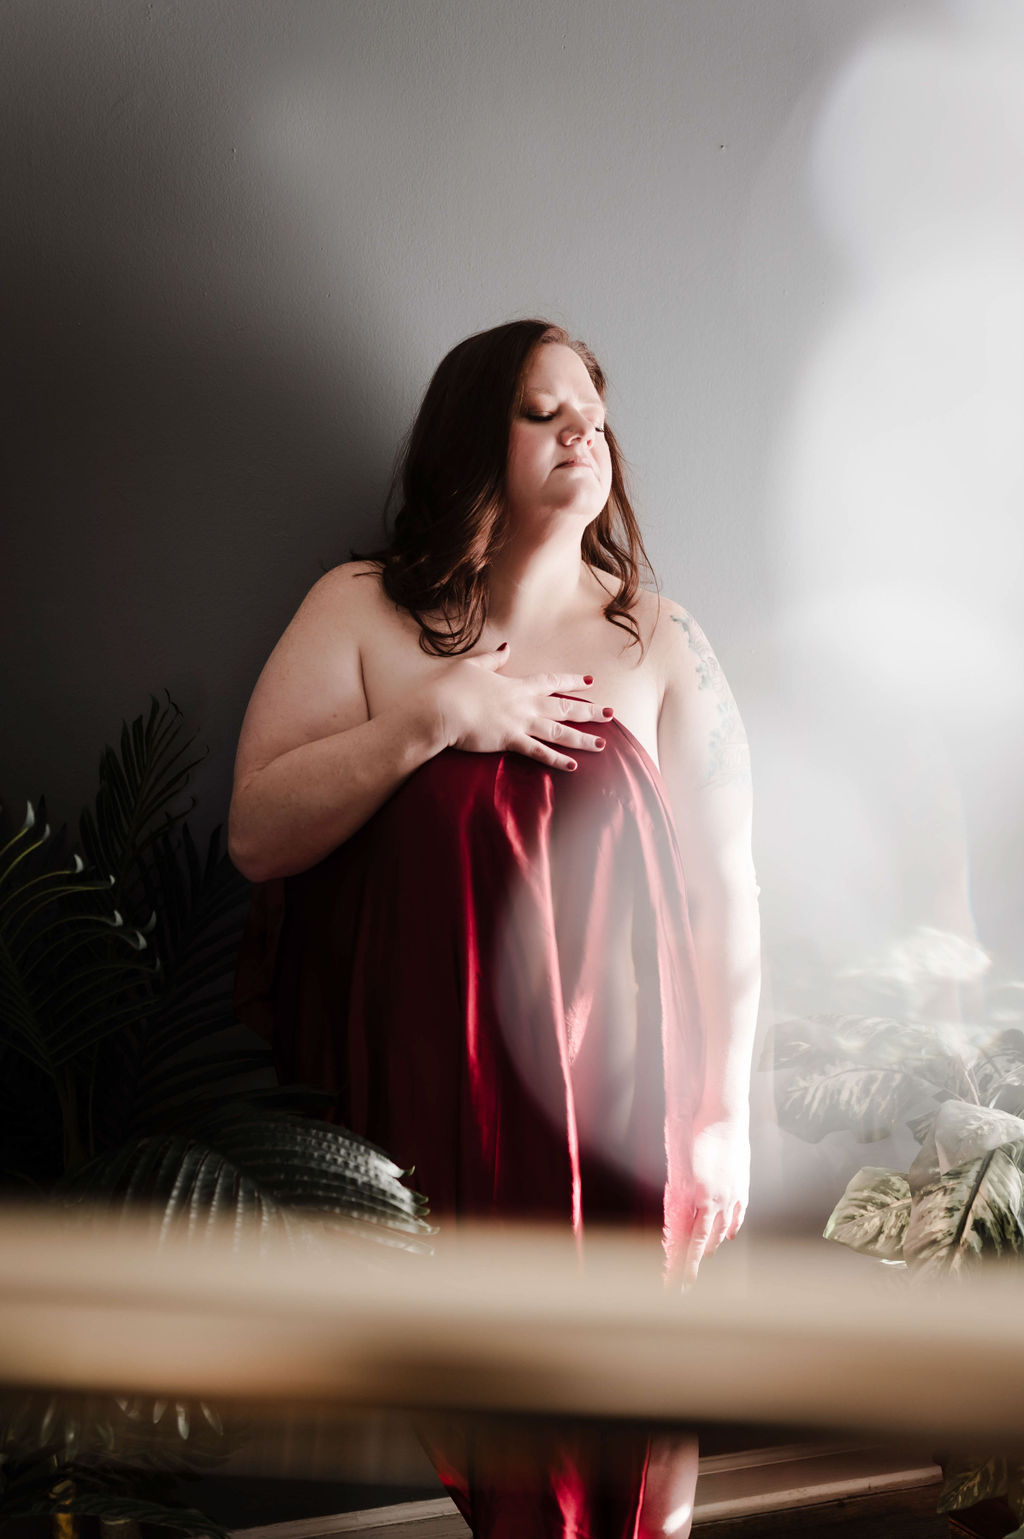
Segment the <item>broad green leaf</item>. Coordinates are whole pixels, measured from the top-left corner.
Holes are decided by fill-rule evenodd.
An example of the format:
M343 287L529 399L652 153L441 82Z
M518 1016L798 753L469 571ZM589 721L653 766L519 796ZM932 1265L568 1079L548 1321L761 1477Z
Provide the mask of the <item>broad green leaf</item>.
M788 1067L802 1063L806 1066L821 1052L818 1039L820 1034L813 1021L807 1018L793 1018L773 1023L766 1032L759 1067L762 1071Z
M841 1130L851 1133L860 1142L872 1142L888 1137L898 1123L919 1109L928 1096L929 1088L913 1075L886 1068L864 1068L833 1062L817 1071L802 1074L780 1089L778 1103L779 1122L785 1129L810 1142L816 1142L829 1133Z
M1024 1119L994 1109L949 1099L939 1106L933 1129L940 1174L976 1158L990 1150L1024 1140Z
M900 1066L908 1059L931 1058L942 1046L933 1028L917 1023L908 1023L888 1017L867 1017L858 1015L821 1013L774 1023L767 1034L761 1067L817 1066L842 1062L868 1067Z
M991 1105L1003 1087L1024 1087L1024 1032L1014 1028L1001 1030L978 1048L973 1068L973 1072L982 1101Z
M1024 1118L1024 1085L1018 1086L1005 1083L995 1094L989 1104L995 1109L1003 1111L1018 1117Z
M1007 1468L1008 1476L1006 1497L1019 1523L1024 1520L1024 1463L1022 1459L1020 1449L1017 1456L1007 1460Z
M902 1260L903 1242L910 1216L911 1202L910 1188L905 1177L883 1168L865 1167L853 1177L826 1224L823 1236L866 1254L889 1260Z
M942 1456L939 1461L943 1471L943 1480L938 1503L938 1512L945 1513L971 1506L979 1502L1005 1495L1009 1479L1006 1457L969 1455Z
M1024 1142L995 1149L944 1173L912 1194L911 1215L904 1242L904 1258L917 1271L951 1276L978 1260L983 1253L1017 1256L1024 1254L1024 1231L1020 1222L1024 1204Z
M909 1117L906 1124L916 1141L920 1145L925 1143L932 1134L938 1107L934 1105L925 1111Z

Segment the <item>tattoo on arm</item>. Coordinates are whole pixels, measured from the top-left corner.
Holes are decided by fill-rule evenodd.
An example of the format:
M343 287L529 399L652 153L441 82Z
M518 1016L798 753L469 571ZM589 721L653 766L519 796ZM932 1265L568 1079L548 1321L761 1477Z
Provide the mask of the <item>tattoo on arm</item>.
M718 720L709 737L706 787L750 784L750 758L748 742L734 698L719 664L704 633L692 616L673 616L672 620L683 628L695 660L698 688L710 690L714 697L718 712Z

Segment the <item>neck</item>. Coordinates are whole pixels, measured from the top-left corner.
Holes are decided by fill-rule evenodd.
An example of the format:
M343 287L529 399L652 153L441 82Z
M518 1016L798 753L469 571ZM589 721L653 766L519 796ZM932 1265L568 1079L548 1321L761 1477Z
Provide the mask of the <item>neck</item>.
M570 527L549 535L540 545L511 540L497 555L490 568L488 582L488 629L503 639L518 632L554 629L579 600L581 589L592 584L593 579L582 557L580 532Z

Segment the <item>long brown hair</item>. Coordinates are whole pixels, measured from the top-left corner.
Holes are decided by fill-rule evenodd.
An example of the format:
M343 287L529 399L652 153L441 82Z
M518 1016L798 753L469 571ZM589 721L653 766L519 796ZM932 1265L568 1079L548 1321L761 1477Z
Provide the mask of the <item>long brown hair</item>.
M389 504L398 503L389 544L370 555L352 557L377 563L386 595L413 615L420 627L420 646L432 655L453 656L469 651L479 640L487 615L487 566L505 538L505 475L511 424L521 405L525 368L536 346L552 343L568 346L580 356L602 401L606 394L606 377L590 349L547 320L518 320L468 337L446 355L432 378L396 471ZM642 569L653 576L627 490L621 451L610 427L605 427L613 477L608 502L583 534L582 555L588 565L617 577L619 589L604 607L606 619L631 633L633 643L644 645L634 612Z

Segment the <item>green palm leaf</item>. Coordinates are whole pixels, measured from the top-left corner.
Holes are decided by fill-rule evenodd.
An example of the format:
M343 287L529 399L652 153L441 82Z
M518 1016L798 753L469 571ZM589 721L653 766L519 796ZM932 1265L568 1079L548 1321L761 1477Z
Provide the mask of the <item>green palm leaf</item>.
M281 1213L277 1203L221 1153L200 1141L181 1135L149 1138L92 1160L59 1185L59 1194L96 1208L120 1211L147 1209L151 1214L156 1235L183 1228L195 1239L219 1226L248 1224L256 1232L280 1221Z
M258 1069L269 1084L273 1079L271 1054L264 1043L237 1049L234 1069L228 1061L228 1049L199 1057L191 1050L216 1044L219 1034L234 1028L233 971L249 886L233 868L224 851L219 828L214 830L201 856L186 825L173 834L161 833L138 863L140 892L156 917L150 941L161 962L154 1007L130 1052L122 1053L117 1075L108 1081L116 1092L107 1098L107 1121L120 1127L122 1137L134 1138L147 1129L163 1126L188 1095L231 1094L245 1089Z
M112 903L109 883L87 878L80 860L66 857L60 839L47 827L39 828L31 808L20 830L0 848L0 1012L6 1045L56 1081L67 1064L90 1051L143 1009L145 981L151 971L141 934L126 926Z
M55 1516L59 1514L71 1514L111 1520L142 1522L171 1529L186 1535L208 1535L212 1539L230 1539L228 1532L222 1525L196 1509L152 1501L139 1497L94 1491L50 1497L39 1497L22 1504L0 1503L0 1511L8 1517ZM80 1476L76 1470L76 1486Z
M0 1442L6 1460L23 1460L27 1467L43 1457L93 1470L122 1465L130 1469L198 1473L217 1467L244 1439L245 1431L241 1423L226 1429L221 1415L212 1407L201 1401L162 1401L147 1397L123 1397L42 1392L8 1391L0 1400Z
M199 1234L225 1222L287 1228L287 1213L301 1210L311 1215L344 1217L365 1228L365 1237L412 1245L434 1231L425 1220L426 1200L400 1183L403 1172L381 1151L342 1128L304 1118L239 1107L222 1107L183 1133L151 1137L91 1161L60 1185L64 1196L120 1209L144 1205L151 1209L159 1232L185 1224L190 1234Z
M194 802L182 803L191 773L205 755L192 753L195 736L184 738L182 714L168 694L165 706L152 696L149 714L122 726L119 754L107 746L101 757L99 787L93 811L82 812L80 833L87 860L96 871L111 875L119 899L127 890L141 854L187 814Z
M222 1107L193 1125L195 1136L204 1138L227 1155L281 1205L322 1214L346 1213L416 1235L432 1232L422 1217L428 1210L426 1198L402 1184L404 1173L383 1151L341 1126L289 1114L254 1113L243 1105Z

